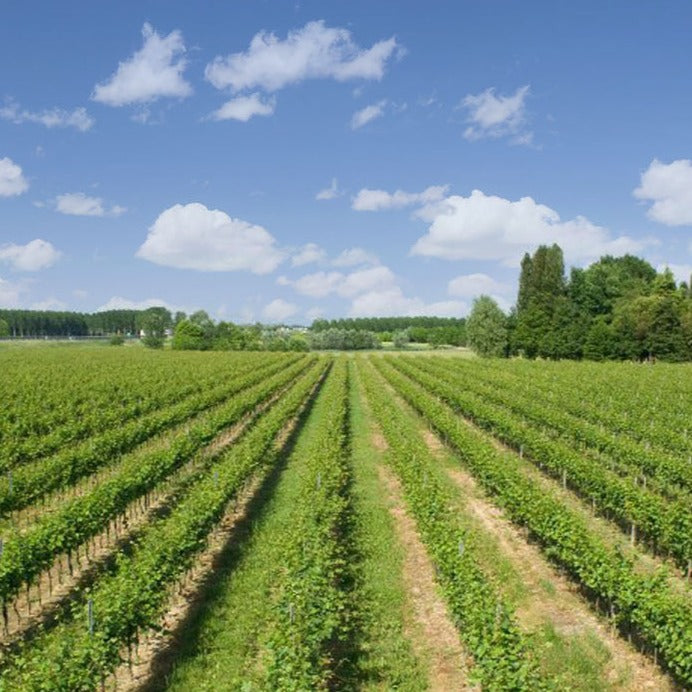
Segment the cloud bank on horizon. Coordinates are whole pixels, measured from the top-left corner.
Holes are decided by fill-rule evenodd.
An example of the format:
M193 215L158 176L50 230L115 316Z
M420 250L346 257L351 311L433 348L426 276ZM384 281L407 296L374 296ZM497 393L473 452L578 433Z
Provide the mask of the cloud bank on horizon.
M596 31L569 7L554 9L568 28L546 36L539 18L523 39L498 43L498 25L512 28L520 18L509 7L492 22L474 7L458 35L461 8L449 5L430 18L430 35L419 32L420 8L402 6L395 15L373 16L367 3L353 2L345 16L322 6L259 10L229 6L205 10L203 24L186 3L174 1L145 19L136 9L102 9L111 34L100 41L88 16L58 27L66 34L60 51L47 42L34 62L16 60L4 68L6 87L0 117L0 307L91 309L155 305L200 307L229 319L306 322L317 316L415 314L465 315L478 294L491 295L505 311L514 304L519 259L540 244L560 244L568 264L582 266L604 255L637 254L686 281L692 271L692 163L686 126L692 116L689 88L673 70L626 93L611 88L610 71L636 76L638 27L619 28L622 9L601 7L603 21ZM679 27L692 10L681 6L678 19L650 16L643 7L631 10L657 23L659 52L651 71L692 52ZM16 34L0 43L8 55L26 55L32 20L52 27L49 16L34 19L26 8L11 9ZM580 71L559 49L587 35L613 45L612 55L584 56ZM633 114L622 128L622 112Z

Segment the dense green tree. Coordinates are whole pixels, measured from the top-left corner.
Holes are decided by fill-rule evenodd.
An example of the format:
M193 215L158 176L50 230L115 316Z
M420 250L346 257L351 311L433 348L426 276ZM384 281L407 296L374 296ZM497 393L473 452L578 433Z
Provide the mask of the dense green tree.
M604 316L600 315L593 320L586 336L583 348L583 354L585 358L598 361L608 359L614 355L614 348L615 336L614 329Z
M472 310L467 320L466 327L468 344L478 354L484 356L504 356L507 345L507 334L506 317L495 301L490 296L482 295L474 300Z
M216 327L212 342L212 348L216 350L244 350L246 339L244 329L230 322L221 321Z
M394 348L401 349L405 349L408 345L411 340L409 331L405 329L406 330L400 330L395 332L392 339Z
M152 307L140 313L138 317L139 328L144 332L142 339L142 343L149 348L162 348L164 343L166 331L172 325L172 320L170 312L165 307Z
M210 344L215 332L215 325L213 321L206 311L202 310L198 310L190 315L188 319L191 323L198 326L202 331L205 338Z
M5 338L9 336L10 335L10 331L9 326L6 320L0 318L0 338Z
M199 325L194 323L188 318L179 322L175 328L171 346L176 350L205 350L209 347L210 343L205 336L203 328Z

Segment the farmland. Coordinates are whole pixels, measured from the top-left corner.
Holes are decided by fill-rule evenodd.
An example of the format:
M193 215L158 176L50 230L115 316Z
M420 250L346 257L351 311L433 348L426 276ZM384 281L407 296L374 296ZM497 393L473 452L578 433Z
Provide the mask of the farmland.
M332 354L160 351L133 348L39 347L0 350L0 601L0 690L471 689L663 690L692 687L692 366L685 364L592 363L478 359L435 354Z

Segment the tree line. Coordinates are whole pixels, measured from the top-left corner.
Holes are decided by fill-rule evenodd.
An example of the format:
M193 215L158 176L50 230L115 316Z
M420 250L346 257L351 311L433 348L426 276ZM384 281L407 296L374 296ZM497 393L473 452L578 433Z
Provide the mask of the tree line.
M489 296L477 298L467 322L468 344L483 355L509 356L520 355L531 358L610 360L654 360L683 361L692 359L692 294L690 283L682 282L678 285L669 269L658 272L646 261L631 255L620 257L605 256L586 268L573 268L566 277L563 253L558 245L539 247L533 255L526 253L522 261L516 305L507 317Z

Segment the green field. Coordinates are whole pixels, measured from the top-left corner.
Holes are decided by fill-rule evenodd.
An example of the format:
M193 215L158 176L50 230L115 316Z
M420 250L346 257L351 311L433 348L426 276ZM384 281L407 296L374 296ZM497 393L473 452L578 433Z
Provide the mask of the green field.
M0 636L0 690L310 690L315 689L662 690L692 687L692 366L478 359L455 352L325 354L161 351L86 345L0 348L0 592L3 614Z

